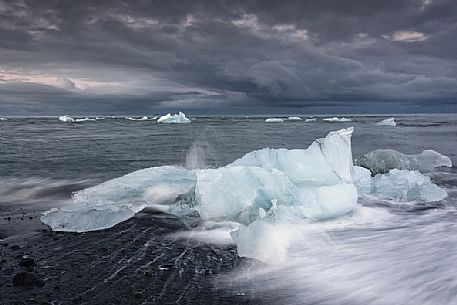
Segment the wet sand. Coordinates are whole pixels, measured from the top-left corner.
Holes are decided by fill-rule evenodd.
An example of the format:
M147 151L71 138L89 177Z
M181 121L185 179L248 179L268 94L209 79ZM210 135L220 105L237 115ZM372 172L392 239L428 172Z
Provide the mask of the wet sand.
M238 257L234 245L218 246L206 244L193 240L171 238L170 234L183 230L195 224L193 219L184 220L152 210L147 210L139 213L133 218L110 229L95 232L75 233L53 232L39 221L40 212L29 206L1 206L0 211L1 218L0 225L0 284L1 304L257 304L266 302L253 299L247 291L242 291L238 288L230 289L230 283L224 275L231 271L252 267L255 263ZM223 276L225 285L218 284Z

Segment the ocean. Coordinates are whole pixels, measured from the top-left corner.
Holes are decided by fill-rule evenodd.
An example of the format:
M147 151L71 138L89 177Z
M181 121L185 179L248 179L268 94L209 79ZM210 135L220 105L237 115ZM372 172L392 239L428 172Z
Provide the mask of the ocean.
M62 123L56 117L28 118L12 117L0 122L0 238L2 243L3 273L0 279L6 283L0 290L5 299L12 302L19 297L26 305L30 298L55 304L164 304L168 303L189 304L360 304L457 304L457 168L438 168L426 175L449 195L438 202L397 202L367 196L359 199L357 212L335 219L284 229L281 234L294 233L293 244L288 244L287 262L271 265L237 256L236 247L228 234L233 224L206 224L204 232L192 230L202 225L189 220L157 212L145 211L111 229L80 234L53 232L39 221L41 213L54 207L61 207L70 203L72 193L144 168L167 165L175 165L191 168L215 168L224 166L250 152L262 148L306 149L313 141L339 129L353 127L352 152L355 161L368 152L378 149L393 149L406 154L417 154L429 148L449 157L455 165L457 161L457 115L449 114L395 116L397 127L379 126L375 124L388 116L348 116L351 122L326 122L318 115L316 122L292 121L266 124L264 116L190 116L192 124L158 124L154 121L133 121L120 117L74 123ZM33 272L44 282L30 290L22 290L11 283L11 278L17 271L15 258L19 255L33 256L37 262ZM72 272L72 268L84 266L91 260L86 273Z

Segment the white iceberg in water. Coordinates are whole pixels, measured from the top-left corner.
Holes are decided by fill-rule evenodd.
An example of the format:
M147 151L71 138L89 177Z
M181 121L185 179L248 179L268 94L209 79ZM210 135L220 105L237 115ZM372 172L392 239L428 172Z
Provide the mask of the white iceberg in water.
M323 121L330 122L351 122L352 120L348 118L342 117L343 118L333 117L331 118L324 118Z
M371 178L371 172L367 169L356 166L354 179L357 186L358 191L360 195L369 195L384 199L388 199L401 202L415 201L416 202L429 202L442 200L447 197L447 191L432 183L430 177L424 175L417 171L402 170L394 169L385 174L378 174Z
M178 112L180 113L172 115L169 113L167 114L158 118L157 121L159 123L190 123L191 121L191 120L187 118L185 114L182 112Z
M148 117L146 116L144 116L140 118L126 117L127 120L136 121L147 121L148 119Z
M376 125L381 126L390 126L394 127L396 126L396 122L395 122L394 118L389 118L385 119L381 121L376 123Z
M270 123L277 123L284 122L284 120L280 118L269 118L265 120L265 122Z
M0 117L0 121L7 121L7 119L3 117Z
M59 119L58 117L59 121L64 122L75 122L75 119L67 115L62 115L64 116L60 116Z
M390 149L386 149L384 150L376 150L368 153L358 159L357 164L369 169L374 173L386 173L392 169L398 169L417 170L421 172L430 172L434 170L434 168L443 166L446 167L452 167L452 163L450 158L433 150L425 150L419 154L413 155L404 154L400 152Z
M304 122L316 122L316 118L308 118L304 120L306 121Z
M288 117L288 121L289 120L295 121L302 120L302 118L297 116L290 116L292 117Z

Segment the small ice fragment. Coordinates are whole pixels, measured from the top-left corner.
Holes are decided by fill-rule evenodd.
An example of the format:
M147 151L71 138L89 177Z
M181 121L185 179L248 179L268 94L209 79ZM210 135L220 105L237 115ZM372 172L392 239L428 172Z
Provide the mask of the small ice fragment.
M316 118L308 118L304 120L306 121L304 122L316 122Z
M67 115L62 115L64 116L60 116L59 119L62 122L75 122L75 119Z
M302 120L302 118L297 116L292 116L287 118L289 119L287 120L291 120L293 121L296 120L294 121L301 120Z
M269 118L265 120L265 122L270 123L276 123L283 122L284 120L280 118Z
M332 122L351 122L352 120L348 118L342 117L343 118L333 117L331 118L324 118L323 121Z
M144 116L140 118L126 117L127 120L136 121L147 121L148 119L148 117L146 116Z
M393 117L392 118L388 118L376 123L376 125L381 126L388 126L395 127L396 125L396 123Z

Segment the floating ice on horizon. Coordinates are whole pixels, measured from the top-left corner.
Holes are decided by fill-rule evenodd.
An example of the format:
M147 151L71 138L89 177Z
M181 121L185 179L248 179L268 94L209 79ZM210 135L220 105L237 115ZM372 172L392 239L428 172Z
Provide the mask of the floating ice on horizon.
M0 117L0 121L7 121L7 119L3 117Z
M182 112L178 112L180 113L172 115L169 113L158 118L157 121L159 123L190 123L191 121L191 120L187 118L185 114Z
M148 117L146 116L144 116L140 118L126 117L125 119L133 121L147 121L148 119Z
M265 120L265 122L270 123L277 123L284 122L284 120L280 118L269 118Z
M316 118L308 118L304 120L306 121L304 122L316 122Z
M302 120L302 118L297 116L290 116L292 117L288 117L288 121L289 120L295 121Z
M383 199L388 199L401 202L415 201L418 202L430 202L442 200L447 197L447 191L432 183L430 177L426 176L415 170L414 171L393 169L386 174L378 174L372 178L369 170L357 166L354 167L355 173L354 179L357 186L358 191L360 195L371 195Z
M371 170L374 174L379 173L386 173L392 169L400 169L417 170L421 172L430 172L434 170L434 168L443 166L446 167L452 167L452 162L450 158L433 150L425 150L419 154L413 155L404 154L400 152L390 149L386 149L382 150L376 150L368 153L358 159L356 163Z
M75 122L81 122L92 121L96 121L96 119L94 118L89 118L85 117L87 118L79 118L75 119Z
M75 119L67 115L62 115L64 116L60 116L58 119L62 122L75 122Z
M396 125L396 123L393 117L392 118L388 118L376 123L376 125L381 126L388 126L395 127Z
M324 118L323 121L330 122L351 122L352 120L348 118L342 117L343 118L333 117L331 118Z

